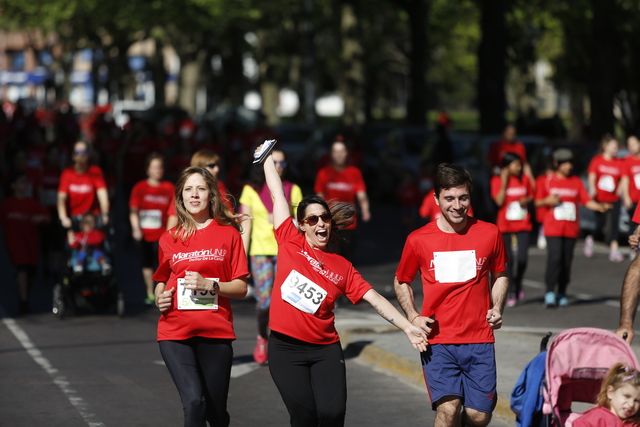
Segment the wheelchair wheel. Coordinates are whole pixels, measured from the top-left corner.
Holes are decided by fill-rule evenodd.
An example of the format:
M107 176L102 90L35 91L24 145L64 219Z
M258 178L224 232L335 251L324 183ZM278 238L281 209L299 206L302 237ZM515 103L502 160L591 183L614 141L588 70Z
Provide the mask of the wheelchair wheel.
M119 318L123 318L125 314L125 303L124 296L122 292L118 292L117 296L116 307L116 311L117 315Z
M66 305L62 285L56 282L53 289L53 300L52 311L54 315L60 319L63 319L67 308Z

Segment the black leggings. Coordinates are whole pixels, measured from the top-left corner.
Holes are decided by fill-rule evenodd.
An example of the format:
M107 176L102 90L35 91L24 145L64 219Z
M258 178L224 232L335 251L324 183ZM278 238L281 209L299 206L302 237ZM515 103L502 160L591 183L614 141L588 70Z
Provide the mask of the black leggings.
M514 233L503 233L503 237L506 253L510 260L507 264L507 270L509 281L509 295L517 298L518 294L522 288L522 282L528 263L528 254L530 231L521 231ZM514 260L512 245L512 237L514 234L517 238L518 245L517 254L517 260ZM517 266L515 276L514 273L514 264Z
M553 292L557 283L558 287L558 294L562 296L566 296L566 289L571 277L571 269L574 250L577 239L565 237L552 237L546 236L548 255L545 277L546 287L546 292Z
M272 331L268 342L269 370L290 415L290 425L294 427L309 427L313 426L332 427L344 427L347 394L345 361L340 342L327 345L313 344L298 340L277 332Z
M206 427L206 420L211 427L221 426L226 427L230 425L230 417L227 411L227 400L233 356L231 340L195 337L185 340L159 342L160 351L171 376L179 392L184 412L184 427Z

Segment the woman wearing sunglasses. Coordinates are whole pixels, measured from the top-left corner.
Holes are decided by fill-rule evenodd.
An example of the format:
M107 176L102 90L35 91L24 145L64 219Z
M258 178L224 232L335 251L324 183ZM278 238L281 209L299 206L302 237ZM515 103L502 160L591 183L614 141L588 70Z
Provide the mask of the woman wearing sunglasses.
M275 274L278 248L273 231L273 200L265 181L265 174L259 168L255 168L252 172L251 182L245 185L239 200L241 213L253 219L243 222L244 231L242 235L246 253L249 257L254 290L253 295L256 301L256 312L258 333L253 356L256 363L264 364L267 360L268 324L270 303ZM302 199L302 192L299 186L283 179L283 188L292 213L296 213L297 207ZM284 152L276 149L271 154L280 177L284 179L286 168L286 157Z
M273 222L278 249L277 268L271 304L269 324L271 331L268 343L268 353L270 373L288 410L291 426L344 426L346 410L346 374L344 356L334 322L334 304L339 295L344 295L354 303L364 300L370 303L382 317L403 331L416 350L426 351L427 341L424 331L415 327L365 281L349 261L334 252L335 246L341 240L337 232L351 223L354 213L352 204L336 203L330 206L320 196L305 197L298 206L296 224L291 217L289 204L272 156L268 155L264 160L263 166L267 184L273 198ZM270 148L260 146L256 151L256 157L265 151Z

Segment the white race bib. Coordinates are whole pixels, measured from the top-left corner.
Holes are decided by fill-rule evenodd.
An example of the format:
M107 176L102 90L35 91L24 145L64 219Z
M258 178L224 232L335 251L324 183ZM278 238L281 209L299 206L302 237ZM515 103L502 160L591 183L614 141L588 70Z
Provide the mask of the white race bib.
M281 286L281 296L284 301L292 305L299 310L306 313L313 314L316 312L328 294L326 290L310 280L300 273L294 270L292 270Z
M615 186L616 188L615 182L613 177L609 175L602 175L599 180L597 186L600 190L612 193L615 191Z
M456 283L465 282L472 279L477 275L475 250L465 250L462 251L434 252L435 279L441 283Z
M159 210L139 210L140 226L141 229L158 229L162 227L162 212Z
M576 212L576 205L572 202L564 202L553 208L554 218L559 221L568 221L575 222L577 217Z
M185 288L184 283L184 278L177 278L177 288L178 310L218 310L218 295L212 291L199 291ZM219 282L219 278L207 278L207 280L213 280Z
M522 207L518 201L513 201L508 205L506 213L506 219L510 221L520 221L525 219L528 212L525 208Z

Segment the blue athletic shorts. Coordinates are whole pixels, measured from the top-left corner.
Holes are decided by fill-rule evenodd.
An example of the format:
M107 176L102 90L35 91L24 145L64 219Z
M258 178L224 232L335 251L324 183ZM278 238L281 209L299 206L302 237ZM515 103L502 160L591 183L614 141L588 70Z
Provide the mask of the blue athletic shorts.
M456 396L460 398L464 407L470 408L485 413L493 413L497 400L497 384L494 343L480 343L478 344L440 344L430 345L427 350L421 353L423 372L433 408L435 411L437 402L445 396Z

